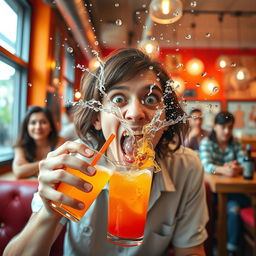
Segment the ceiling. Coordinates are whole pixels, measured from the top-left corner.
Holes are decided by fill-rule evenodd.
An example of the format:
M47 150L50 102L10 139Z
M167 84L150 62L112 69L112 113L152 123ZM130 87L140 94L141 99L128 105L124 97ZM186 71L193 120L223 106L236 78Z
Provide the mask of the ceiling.
M184 12L182 18L175 23L167 25L152 23L152 35L158 40L160 47L227 47L256 48L256 0L251 0L182 0ZM55 2L74 2L77 6L77 2L82 2L81 8L83 7L89 18L89 22L95 35L94 44L103 47L116 48L130 46L136 47L142 38L143 33L147 32L146 20L149 15L148 12L150 0L59 0ZM85 35L88 29L82 25L81 29ZM196 2L196 7L191 7L191 2ZM223 22L218 21L222 12ZM196 25L192 28L192 23Z

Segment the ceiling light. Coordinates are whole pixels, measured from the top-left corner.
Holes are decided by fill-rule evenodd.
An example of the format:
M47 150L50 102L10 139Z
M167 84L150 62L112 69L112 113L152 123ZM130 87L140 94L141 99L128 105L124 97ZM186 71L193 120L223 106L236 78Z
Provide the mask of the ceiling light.
M218 68L225 69L230 66L230 59L226 56L222 55L217 59L217 63L216 63Z
M100 63L97 57L92 57L94 58L90 59L89 64L89 69L92 71L96 70L100 65Z
M147 38L141 41L141 44L140 42L139 47L141 50L152 58L153 58L153 59L158 57L159 53L159 45L157 41L158 40L154 40L156 39L149 37L151 38Z
M237 81L241 82L245 82L245 81L249 80L250 76L248 69L244 67L240 67L236 69L235 72L235 76L237 80Z
M184 92L185 88L185 84L183 79L181 77L175 76L177 77L172 77L172 81L173 81L171 84L171 85L173 89L176 93L178 96L182 96Z
M186 67L187 70L189 74L194 75L199 75L203 73L204 69L204 65L202 61L199 59L197 58L193 58L187 62Z
M218 93L219 91L219 87L220 87L218 82L213 78L208 78L204 80L202 84L202 89L204 92L205 93L209 95L214 95Z
M153 21L162 24L170 24L175 22L181 18L182 16L182 2L179 0L152 0L149 7L150 16Z

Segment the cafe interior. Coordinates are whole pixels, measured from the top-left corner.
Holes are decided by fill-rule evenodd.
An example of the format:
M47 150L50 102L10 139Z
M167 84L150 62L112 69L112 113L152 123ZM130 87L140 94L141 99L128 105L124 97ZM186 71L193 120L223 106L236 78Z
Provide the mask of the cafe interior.
M93 72L98 69L108 55L119 48L138 48L155 60L161 63L171 78L171 84L185 112L189 114L192 109L199 108L202 112L204 130L211 131L215 115L221 111L228 111L235 116L233 135L246 150L246 145L250 145L255 171L256 147L256 0L85 0L0 0L0 209L0 255L12 237L23 229L31 213L30 205L33 194L37 189L38 183L37 178L16 178L12 170L12 162L14 158L14 145L20 130L20 125L29 107L34 106L46 107L50 109L60 131L66 119L65 105L81 101L80 83L81 77L85 72ZM226 256L227 228L227 217L226 210L228 193L242 193L251 197L251 206L240 210L241 229L239 255L256 255L256 176L249 180L245 179L242 174L237 177L223 177L219 175L205 174L205 183L210 220L207 225L208 237L205 243L206 255ZM63 255L63 234L57 240L52 248L50 255ZM218 200L217 208L212 201L212 193L217 194ZM213 211L217 212L217 220L213 222ZM167 255L173 255L171 245Z

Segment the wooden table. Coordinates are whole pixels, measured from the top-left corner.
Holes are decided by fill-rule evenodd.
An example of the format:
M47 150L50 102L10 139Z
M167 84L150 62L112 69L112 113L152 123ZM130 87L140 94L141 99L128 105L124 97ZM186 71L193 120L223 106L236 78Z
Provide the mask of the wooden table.
M208 182L212 191L213 192L217 193L218 199L218 225L217 229L218 251L218 256L226 256L227 254L226 250L227 238L227 216L226 212L227 198L227 193L240 193L251 194L252 198L252 206L256 212L256 174L254 174L254 178L251 180L245 180L242 176L236 177L228 177L216 175L209 174L205 174L205 181Z

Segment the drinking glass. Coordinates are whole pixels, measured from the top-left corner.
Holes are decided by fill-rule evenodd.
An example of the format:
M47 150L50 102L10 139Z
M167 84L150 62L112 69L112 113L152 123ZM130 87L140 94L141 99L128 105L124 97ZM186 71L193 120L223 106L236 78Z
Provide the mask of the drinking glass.
M107 239L112 243L123 246L136 246L141 244L143 240L144 230L145 225L151 186L153 169L149 167L142 169L138 167L126 164L116 164L116 168L109 182L109 197L108 220L108 228Z
M111 160L104 155L104 153L108 147L115 137L115 135L111 134L102 147L99 152L93 149L89 149L94 152L94 158L90 159L88 157L87 161L90 165L96 167L96 174L93 176L89 176L77 170L70 168L66 168L66 171L92 184L94 186L90 192L85 192L63 182L60 183L57 188L57 191L61 192L73 198L83 202L85 206L82 210L75 209L69 206L63 204L59 202L51 202L51 207L58 212L69 219L75 222L79 222L84 215L87 210L91 205L97 197L109 180L115 168L115 166Z

